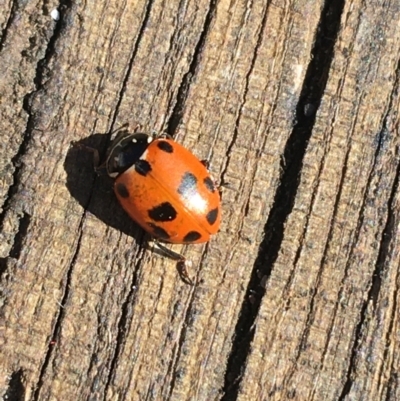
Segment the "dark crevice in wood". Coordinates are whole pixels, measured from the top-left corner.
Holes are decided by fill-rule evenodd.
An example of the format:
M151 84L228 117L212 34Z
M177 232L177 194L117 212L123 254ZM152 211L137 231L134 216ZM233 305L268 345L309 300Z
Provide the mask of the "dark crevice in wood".
M172 399L173 391L177 381L182 379L185 374L182 370L177 368L178 363L181 361L181 354L185 353L184 346L188 330L193 327L193 323L196 318L197 314L194 301L195 291L196 286L190 286L190 293L187 300L185 300L184 305L186 309L183 314L184 315L182 329L181 329L173 350L173 356L167 368L167 374L164 376L170 376L171 380L165 384L169 386L167 399ZM209 245L210 244L206 243L203 251L199 269L201 269L201 265L207 253ZM173 309L177 315L181 305L181 300L178 300ZM197 278L193 281L197 283Z
M174 346L172 353L173 356L170 361L167 368L167 372L166 376L170 378L170 382L167 382L168 386L168 395L166 399L172 400L172 394L175 387L177 381L182 379L184 373L179 369L177 369L177 365L180 359L181 354L183 347L185 337L186 339L187 328L190 327L188 323L188 317L191 316L191 309L193 305L193 291L192 294L189 307L184 317L184 321L187 323L182 326L182 329L179 334L179 337Z
M316 293L320 283L321 278L323 275L324 271L323 267L326 266L329 246L332 242L334 231L334 222L336 221L337 215L341 202L344 185L351 148L347 147L342 169L341 178L338 187L338 192L336 195L333 211L330 223L330 227L325 246L322 259L320 264L321 268L318 273L310 303L309 312L307 316L307 320L305 325L305 329L302 336L297 353L294 359L298 363L302 351L306 350L308 337L315 317L315 309L314 305ZM323 350L321 354L322 358L321 364L323 363L323 359L327 354L329 345L329 341L333 330L339 302L337 302L335 306L333 315L329 321L329 325L327 327L327 335ZM344 277L342 278L341 285L343 286ZM347 272L345 272L345 277L347 277ZM336 298L341 299L340 295Z
M389 249L393 239L396 237L397 231L396 223L397 209L395 202L395 198L398 190L399 190L400 170L400 160L398 157L397 162L398 164L393 186L388 203L388 216L385 227L383 231L378 257L373 277L371 292L374 308L376 308L377 300L381 289L382 279L381 274L384 270L385 263L390 251ZM400 61L399 59L396 71L396 78L394 83L390 101L388 107L389 113L388 111L385 117L382 132L379 139L378 149L387 146L387 142L392 140L390 132L393 132L392 128L388 128L389 121L392 121L393 117L390 112L395 109L394 101L395 103L398 97L397 95L400 89ZM386 174L385 170L382 174Z
M208 36L210 29L216 10L216 0L211 0L209 8L206 16L201 34L195 48L190 66L188 72L183 77L179 88L175 105L170 117L166 128L166 132L173 137L177 128L181 121L185 105L192 79L196 72L197 66L200 64L205 42Z
M30 104L37 93L42 91L48 78L49 70L48 66L53 56L57 57L56 44L59 38L66 34L66 29L72 25L75 21L70 17L75 14L71 12L74 4L72 0L62 0L57 8L60 14L59 20L55 23L53 32L49 39L45 55L38 63L34 80L36 87L34 91L25 98L25 109L31 117L31 109Z
M54 348L54 344L56 344L59 336L64 318L66 314L64 307L67 303L70 293L70 287L72 278L72 274L80 249L82 238L82 228L84 220L82 218L80 226L77 233L78 237L77 245L69 267L66 274L65 284L63 285L64 291L62 299L60 303L60 307L59 311L54 327L52 337L51 335L52 341L48 345L48 347L38 378L37 386L33 395L33 401L41 400L40 393L41 389L46 379L46 370L50 363Z
M20 185L20 179L21 161L27 150L28 145L31 139L31 134L33 127L33 123L28 121L28 127L23 136L23 140L17 152L11 160L11 163L15 168L13 175L13 183L9 187L5 199L3 206L3 210L0 216L0 232L2 232L4 228L4 222L6 215L8 211L12 206L12 202L16 193L18 192Z
M24 239L25 238L28 231L28 226L29 228L31 218L29 214L25 213L24 213L22 217L20 218L19 223L19 227L15 237L15 240L11 250L9 256L16 259L19 259Z
M177 369L177 365L181 360L181 354L185 354L184 345L188 330L193 327L193 323L197 315L194 302L195 291L195 287L191 285L190 293L188 298L185 302L186 309L184 312L184 317L183 319L184 323L180 331L179 336L174 347L173 353L174 357L173 357L168 365L167 374L171 376L171 380L168 384L169 386L167 399L169 400L172 399L174 389L177 381L182 379L185 374L181 369ZM205 249L202 255L202 261L199 262L201 264L206 254L207 254L208 244L205 244ZM174 309L178 309L175 305Z
M2 31L0 41L0 55L2 51L8 35L8 32L10 28L16 19L17 14L19 10L20 2L21 1L15 0L14 0L12 4L11 10L9 16L5 25Z
M174 26L174 30L168 42L167 58L165 59L161 74L164 75L165 68L171 63L174 63L178 54L177 51L179 48L182 52L182 46L186 41L186 34L184 30L187 24L186 19L181 17L187 14L188 8L188 4L187 0L179 0L179 4L176 11L176 25ZM167 110L165 120L161 131L166 133L165 128L165 124L169 121L170 115L177 101L176 90L179 92L180 86L182 85L183 79L179 85L172 84L177 72L176 69L168 78L165 82L168 88L168 98L167 105L164 110ZM158 85L157 93L160 93L160 88ZM190 46L190 48L194 48L197 46ZM204 13L206 17L208 12ZM189 62L189 54L187 57ZM191 82L190 78L189 82Z
M10 380L8 384L8 387L2 399L9 401L21 401L25 400L25 392L26 392L24 384L24 378L23 369L18 370L13 372L10 376Z
M126 334L130 332L130 326L132 321L133 309L135 302L137 291L137 271L135 268L133 275L129 292L125 300L121 306L121 314L118 323L118 327L117 334L115 338L115 348L111 357L109 373L107 379L104 390L103 400L106 400L109 387L111 387L113 378L118 368L118 364L125 342ZM142 247L141 250L142 253L138 255L136 266L142 266L146 255L146 249ZM96 385L96 380L93 381L93 386ZM95 392L96 391L93 387L91 391Z
M356 368L356 360L359 348L362 338L366 315L369 304L371 300L370 296L372 287L371 286L367 299L363 301L361 308L357 325L355 329L353 338L354 338L352 347L348 347L351 349L348 368L345 376L345 380L341 394L338 400L343 401L349 393L353 383L353 374ZM345 290L345 283L349 275L349 270L351 263L351 253L348 258L341 284L341 289L338 295L335 309L336 311L342 299L345 299L343 293ZM363 216L362 212L359 216L356 229L354 230L355 234L351 242L350 247L352 253L356 245L357 241L362 234L361 229L363 221ZM375 161L368 179L367 190L370 186L373 175L377 162L376 163L377 154L375 154ZM363 203L359 208L360 212L364 210L368 195L364 192Z
M395 362L395 357L391 369L392 367L391 372L386 388L386 396L381 398L385 401L395 401L399 398L396 398L396 391L398 387L399 379L400 379L398 371L398 366L394 366Z
M183 343L183 339L185 338L186 330L186 326L184 326L181 332L179 337L179 341L174 345L172 352L173 357L168 364L166 377L170 377L170 382L166 383L168 386L168 395L166 399L171 400L173 391L175 387L177 380L181 380L183 375L181 370L177 369L177 362L178 362Z
M8 260L7 256L6 258L1 257L3 258L0 258L0 281L3 275L6 271L8 266ZM0 297L1 295L1 290L0 292Z
M168 365L166 376L171 378L170 382L166 382L168 394L167 399L172 399L173 391L177 381L181 380L185 374L182 370L177 368L178 363L181 361L181 354L186 352L183 347L186 337L189 328L193 327L193 322L196 318L197 313L194 307L195 286L191 286L189 297L185 302L186 309L184 312L184 317L182 320L185 322L182 327L172 353L173 355ZM173 315L177 315L178 311L181 307L181 299L173 307L174 312ZM201 264L208 250L208 243L206 243L202 258Z
M353 379L357 364L356 361L359 349L360 343L363 337L363 329L365 322L365 318L370 300L369 298L363 302L360 314L360 317L354 333L354 338L353 345L351 349L351 354L348 367L348 371L346 373L345 380L342 391L339 397L338 396L338 401L344 401L349 393L353 385Z
M382 279L382 274L385 269L385 264L389 254L390 254L390 246L397 233L396 218L396 206L393 205L394 199L399 187L399 178L400 170L398 170L395 180L396 180L395 184L389 200L389 207L388 216L385 228L384 228L380 245L377 262L374 269L371 291L371 299L373 303L374 309L376 309L379 296L381 291Z
M348 163L351 149L348 145L344 159L340 181L338 185L338 191L333 209L332 219L330 223L331 225L330 229L326 243L328 246L324 250L323 256L321 262L321 266L326 266L329 246L332 243L333 233L333 225L336 220L337 214L341 203L342 193L344 187L344 183L347 173ZM348 275L348 271L346 268L340 282L340 290L335 302L334 311L327 327L325 341L322 353L321 352L322 358L321 364L323 364L323 360L328 353L329 343L333 333L335 329L335 322L337 314L343 298L342 294L344 282ZM323 273L322 268L319 273L320 277ZM311 308L312 312L314 310L314 306L312 304ZM309 329L306 334L308 338L309 333ZM318 288L318 283L316 287Z
M396 287L393 293L393 300L392 313L389 327L386 335L385 342L386 342L385 351L383 359L385 362L388 358L389 350L391 349L391 345L393 340L393 333L394 325L396 321L396 317L398 313L398 295L399 289L398 284L400 281L400 273L397 269L396 279L393 281L396 283ZM393 358L390 371L390 377L386 386L387 388L387 400L391 399L395 400L394 394L396 390L399 380L398 366L396 363L396 358ZM396 189L398 192L400 185L400 164L397 171L396 182ZM393 202L392 205L391 212L395 212L394 211L396 207ZM381 374L380 378L385 378ZM398 224L398 216L396 220ZM396 235L396 232L393 233ZM383 370L383 363L382 368Z
M365 322L365 316L369 303L371 299L368 296L368 300L363 302L355 332L350 361L346 375L346 380L343 386L342 393L338 400L343 400L349 392L352 385L352 374L355 367L355 362L358 350L359 344L362 338L362 329ZM344 271L340 286L341 287L337 297L335 308L335 315L336 317L336 312L341 305L343 299L345 299L344 292L346 288L345 282L347 281L351 264L352 253L361 234L361 229L364 219L362 212L359 216L352 240L349 243L350 254L347 259L347 264ZM375 169L377 165L377 160L380 150L382 151L381 146L378 146L375 154L374 161L363 196L363 203L358 210L362 211L365 209L368 198L367 192L371 185L371 182L373 178ZM328 348L328 344L330 340L330 336L327 336L327 340L325 345L324 354L325 354ZM343 188L343 177L339 187L339 188ZM348 153L346 156L345 168L346 168L348 157ZM332 325L329 331L331 333L334 317L331 323ZM341 176L345 177L345 170Z
M388 329L385 338L385 344L383 357L383 361L387 361L390 357L389 353L391 352L391 342L392 344L394 326L396 321L396 316L398 312L398 306L397 302L398 296L398 285L393 292L392 296L393 300L392 312ZM390 378L386 385L388 396L391 392L391 387L394 386L394 379L398 373L398 366L394 366L395 362L392 362L390 369ZM382 386L381 382L386 380L385 376L383 372L384 364L381 364L381 369L379 373L379 381L382 387L386 387L384 382ZM397 181L395 186L397 191L399 190L399 186L400 166L397 172L396 181ZM399 283L399 271L397 270L396 278L395 283ZM391 218L393 218L393 209L391 208L389 216ZM390 234L394 234L391 238L397 233L394 231ZM394 224L393 226L394 230L395 228Z
M19 148L17 152L11 160L11 164L13 165L15 169L13 175L13 183L9 187L5 199L3 206L3 210L0 216L0 232L2 232L4 228L4 221L8 211L12 208L13 200L15 195L19 190L20 185L20 181L21 169L23 165L22 160L27 151L28 145L30 143L34 124L33 119L29 118L27 125L27 129L23 135L23 139Z
M222 170L220 176L221 182L225 182L225 176L226 176L231 159L231 155L239 134L239 127L241 122L242 116L242 111L247 99L248 92L250 79L253 73L259 50L261 45L263 41L265 28L268 14L269 2L264 9L263 18L260 25L257 42L254 50L252 59L248 70L245 79L245 84L240 106L238 108L239 111L236 118L234 131L226 150L226 158L225 165ZM246 203L243 208L243 216L247 215L249 208L250 200L249 196ZM250 10L252 4L246 8ZM272 114L275 109L275 105L274 104ZM239 232L243 229L240 227L238 231ZM242 219L242 225L244 220Z
M326 2L322 11L315 41L296 112L296 118L293 130L286 144L283 157L284 163L281 167L281 180L275 196L274 203L264 229L265 236L260 248L251 276L235 331L235 335L228 361L225 377L223 401L233 400L237 399L241 383L241 378L246 362L254 335L254 326L265 291L265 287L260 284L260 277L269 277L279 252L283 238L285 222L292 210L299 183L299 177L306 148L314 125L316 112L320 105L321 99L325 89L333 56L334 46L340 27L340 23L344 5L344 0L335 0L330 2ZM304 113L312 105L313 113Z
M63 18L62 11L66 9L72 0L68 0L60 3L59 9L61 17L59 21L55 25L52 35L49 40L45 55L42 59L38 61L35 78L34 79L35 89L24 97L23 104L23 108L28 115L28 119L26 129L22 136L22 141L17 152L11 160L12 164L15 168L13 175L13 183L8 189L3 207L3 211L0 215L0 231L2 231L6 214L11 207L15 194L18 193L20 186L20 181L21 169L23 165L23 159L27 151L32 138L32 134L36 124L36 115L31 105L34 98L38 93L44 90L44 82L48 72L47 64L53 55L56 54L55 47L56 40L63 34L68 18Z
M332 242L335 227L334 225L341 202L344 183L347 173L348 162L351 150L351 146L348 146L345 155L341 174L341 178L339 183L330 223L330 227L320 265L321 267L318 273L311 298L310 304L304 331L294 360L298 363L302 351L307 349L307 342L311 328L313 324L315 316L315 297L320 284L321 277L323 276L324 271L323 267L326 266L326 260L328 253L329 246ZM331 335L333 329L338 305L336 303L334 315L331 319L327 331ZM329 343L330 336L329 334L322 353L322 357L326 355ZM294 259L294 266L296 266L302 248L300 245ZM319 183L320 174L325 160L322 160L318 174L318 181ZM312 195L311 208L314 203L316 193ZM309 215L307 215L307 221L306 226L308 225L308 221ZM303 233L303 235L306 231L306 227Z
M345 382L340 396L339 401L345 400L350 392L353 385L353 377L356 377L357 360L360 344L363 337L364 327L369 321L368 308L371 303L375 308L380 294L382 282L382 277L384 274L386 262L390 254L390 247L397 234L396 220L397 210L395 197L399 190L400 168L399 159L397 169L388 203L388 209L386 222L382 234L376 263L367 297L364 301L361 309L359 321L355 330L353 345L351 348L351 355ZM374 160L375 160L368 182L367 188L369 188L373 177L377 175L382 179L387 175L387 167L383 166L380 171L375 171L382 163L380 160L385 153L389 152L387 143L391 141L391 133L387 126L392 117L388 112L385 117L382 129L378 136ZM398 92L400 87L399 72L399 63L396 78L392 92L392 96L388 106L389 111L393 110L393 100ZM393 327L393 318L388 329L386 341L387 347L385 348L383 360L387 358ZM359 210L364 210L365 204L369 201L368 197L364 197L364 201ZM360 233L361 221L356 232ZM382 372L379 376L382 377Z
M12 208L14 197L18 192L20 187L20 179L22 164L23 166L22 160L27 151L28 145L31 140L31 135L33 128L34 123L33 123L32 119L28 119L28 123L27 128L23 136L23 140L17 152L11 160L11 163L15 168L13 175L13 183L9 187L5 199L3 206L3 210L0 216L0 232L4 231L4 221L8 211Z
M110 129L109 140L111 139L111 135L118 116L121 105L131 74L136 56L141 42L147 27L152 9L153 8L154 0L149 0L146 7L140 29L133 47L131 55L129 59L128 65L124 79L123 79L121 88L119 93L117 102L115 108L114 115L113 115ZM107 144L108 149L109 144Z

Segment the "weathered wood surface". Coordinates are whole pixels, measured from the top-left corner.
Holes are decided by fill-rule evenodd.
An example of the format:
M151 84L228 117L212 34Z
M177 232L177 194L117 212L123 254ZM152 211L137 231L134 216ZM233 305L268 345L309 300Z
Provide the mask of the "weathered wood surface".
M167 1L61 2L61 20L53 21L49 14L59 3L34 1L1 4L0 73L1 152L0 329L0 397L11 400L399 400L399 284L400 241L399 236L399 102L400 8L396 2L307 0L291 2L203 0ZM141 124L150 130L167 131L201 158L209 158L214 177L231 184L223 193L223 222L221 232L206 246L172 247L194 261L195 287L182 283L173 262L147 250L142 231L126 218L114 198L109 181L94 174L90 155L70 146L74 140L97 147L104 153L112 130L127 122Z

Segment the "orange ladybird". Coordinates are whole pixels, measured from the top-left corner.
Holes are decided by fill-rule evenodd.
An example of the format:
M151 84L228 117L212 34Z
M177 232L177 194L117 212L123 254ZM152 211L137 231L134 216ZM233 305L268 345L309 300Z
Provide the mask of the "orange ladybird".
M196 158L191 152L170 138L153 137L142 133L130 133L123 131L117 137L111 146L106 162L106 168L109 175L115 179L114 190L117 197L122 206L132 219L155 238L166 242L186 244L207 242L219 229L221 216L220 196L219 191L209 173L205 163Z

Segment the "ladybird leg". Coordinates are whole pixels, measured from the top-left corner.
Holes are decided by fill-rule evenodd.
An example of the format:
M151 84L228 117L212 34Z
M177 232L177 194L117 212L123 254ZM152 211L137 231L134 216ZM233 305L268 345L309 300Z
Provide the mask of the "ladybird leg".
M114 138L111 140L111 144L109 147L113 148L121 144L126 138L130 138L135 134L142 130L142 125L138 124L137 124L133 126L128 122L127 122L113 130L109 133L109 136Z
M215 184L220 195L221 197L224 190L227 189L235 190L231 183L224 181L220 181L222 182L215 183Z
M92 153L93 159L93 165L96 172L98 172L102 167L100 164L100 158L98 149L90 147L80 143L75 142L71 144L73 145L72 146L78 149L81 149L87 152Z
M220 182L218 187L221 189L224 188L234 190L234 188L230 182L222 181L221 184Z
M152 134L153 138L156 139L167 139L174 140L173 136L169 134L166 132L158 133L155 131L153 131Z
M127 122L123 124L112 131L109 133L112 135L119 132L120 131L129 131L130 127L130 126L129 122Z
M143 126L139 123L137 123L132 129L134 133L136 133L142 130L143 128Z
M193 286L194 284L194 282L190 277L188 273L188 267L192 267L192 262L189 260L185 260L187 259L180 261L177 262L177 269L179 274L181 278L184 283Z
M187 268L192 266L192 262L187 260L184 256L166 247L156 240L153 241L154 246L166 256L176 261L177 261L177 267L179 274L181 278L185 283L190 285L194 285L193 280L189 276Z
M161 139L167 139L174 140L174 139L171 135L166 132L161 132L161 133L155 130L152 130L150 134L150 138L151 136L152 140Z
M142 130L143 126L142 125L138 123L132 126L129 122L126 122L111 132L111 134L114 134L120 131L130 132L137 133L137 132Z
M132 136L132 130L134 134L141 129L141 125L137 124L131 128L131 123L127 122L113 130L109 133L109 136L113 137L111 143L114 144L121 142L125 138L129 136Z
M205 166L208 171L209 169L210 164L209 160L205 159L200 161L202 162L201 163Z

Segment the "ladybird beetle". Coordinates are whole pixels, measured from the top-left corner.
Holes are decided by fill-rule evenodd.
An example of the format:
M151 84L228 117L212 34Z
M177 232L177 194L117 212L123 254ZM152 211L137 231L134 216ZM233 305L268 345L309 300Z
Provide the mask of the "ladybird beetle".
M219 230L221 215L220 194L207 168L207 163L201 161L188 150L170 138L160 136L156 137L141 133L130 133L126 130L119 133L111 145L105 164L108 175L115 178L114 191L120 203L129 216L156 239L166 242L179 244L200 243L206 242Z

